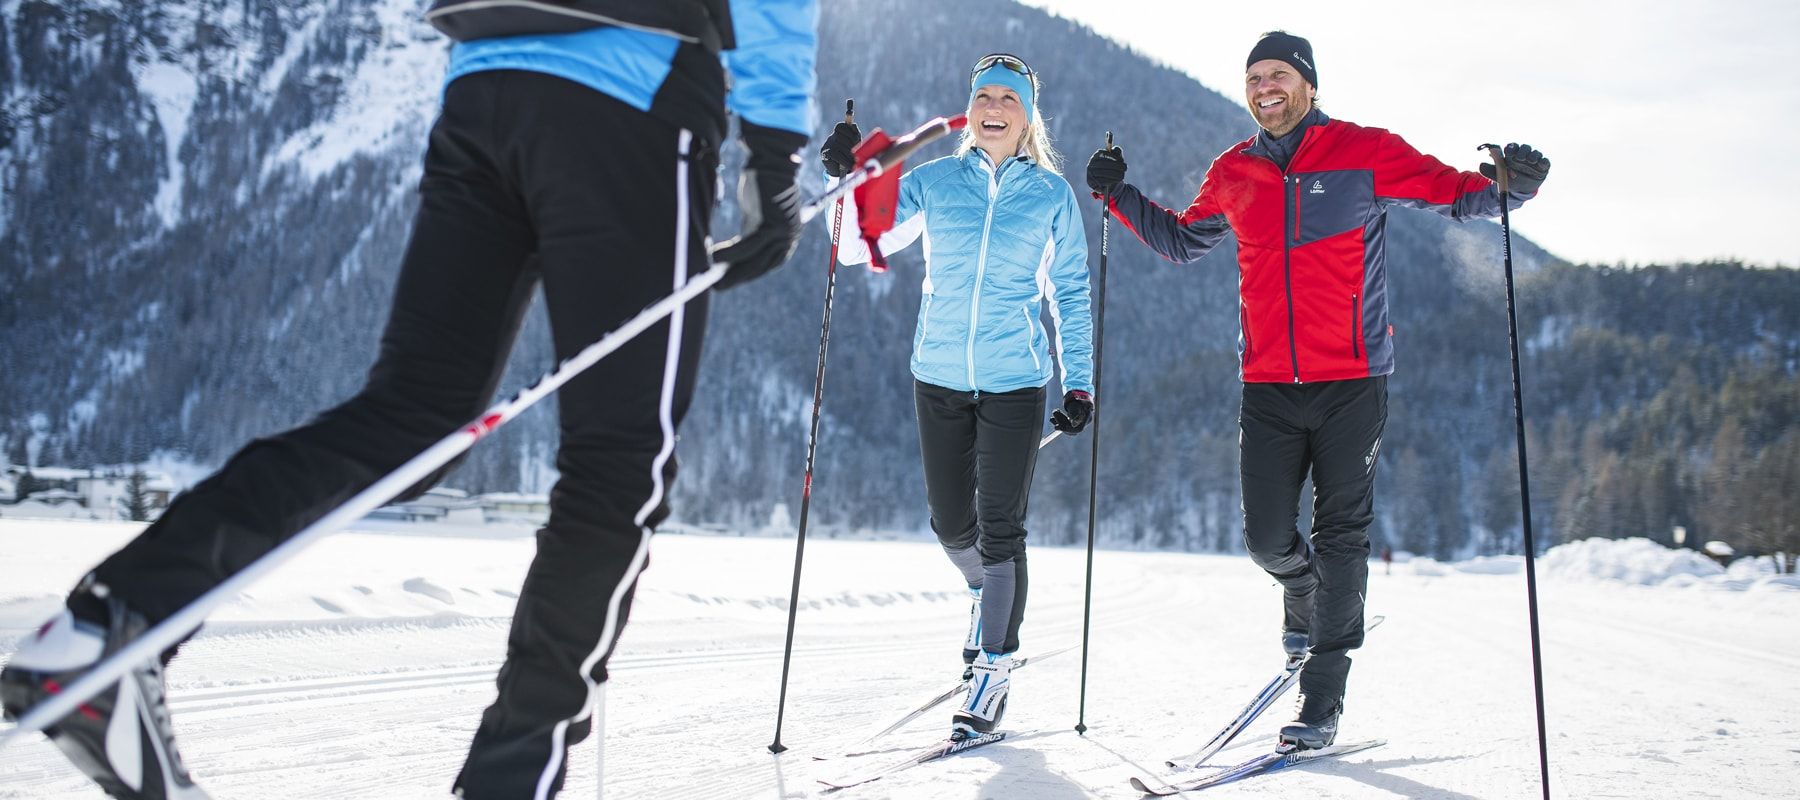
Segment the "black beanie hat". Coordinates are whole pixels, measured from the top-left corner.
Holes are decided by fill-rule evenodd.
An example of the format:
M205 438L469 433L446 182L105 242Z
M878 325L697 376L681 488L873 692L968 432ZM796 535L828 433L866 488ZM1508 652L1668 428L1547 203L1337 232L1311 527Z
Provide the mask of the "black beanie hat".
M1293 67L1316 89L1319 85L1310 44L1306 39L1281 31L1271 31L1263 35L1252 49L1246 62L1246 70L1252 64L1265 59L1281 60Z

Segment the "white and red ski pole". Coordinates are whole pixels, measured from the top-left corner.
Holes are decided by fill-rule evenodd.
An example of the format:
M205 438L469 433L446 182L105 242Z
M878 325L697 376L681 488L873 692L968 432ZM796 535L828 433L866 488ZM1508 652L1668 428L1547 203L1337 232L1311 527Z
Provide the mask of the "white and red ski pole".
M494 405L464 427L442 439L368 487L99 662L91 670L21 716L14 728L0 735L0 751L29 733L44 730L120 679L133 665L157 657L199 627L211 612L317 540L350 525L417 484L507 422L711 287L730 269L727 264L715 263L712 267L573 356L511 398ZM899 163L924 144L966 126L966 116L936 118L899 139L802 210L802 226L854 188Z

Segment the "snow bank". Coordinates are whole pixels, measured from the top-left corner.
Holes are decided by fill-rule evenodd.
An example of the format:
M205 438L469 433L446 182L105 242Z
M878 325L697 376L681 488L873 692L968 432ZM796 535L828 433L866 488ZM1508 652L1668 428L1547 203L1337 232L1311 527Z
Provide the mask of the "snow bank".
M1564 544L1547 551L1539 562L1544 574L1566 579L1610 579L1638 585L1655 586L1675 581L1678 585L1696 582L1684 578L1702 579L1725 578L1726 570L1718 564L1694 551L1671 549L1644 538L1633 538L1618 540L1594 538Z
M1596 538L1564 544L1551 549L1537 559L1538 573L1546 579L1569 582L1615 581L1635 585L1675 589L1692 588L1733 591L1800 591L1800 576L1779 574L1772 557L1746 558L1733 562L1728 569L1693 550L1672 549L1643 538L1616 540ZM1408 566L1415 576L1440 577L1455 573L1485 575L1517 575L1523 572L1523 556L1484 556L1450 564L1423 557L1412 559Z
M1738 591L1800 591L1800 577L1777 574L1772 558L1740 559L1728 569L1693 550L1669 548L1643 538L1613 540L1596 538L1569 543L1551 549L1538 561L1545 575L1568 580L1614 580L1636 585Z

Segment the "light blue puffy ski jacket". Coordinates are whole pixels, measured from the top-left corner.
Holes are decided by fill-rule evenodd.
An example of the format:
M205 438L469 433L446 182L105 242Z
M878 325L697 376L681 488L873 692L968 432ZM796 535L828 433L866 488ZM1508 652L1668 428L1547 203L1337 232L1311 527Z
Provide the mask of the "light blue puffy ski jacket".
M878 241L884 255L924 238L926 270L911 367L918 380L959 391L1002 392L1046 385L1052 374L1052 349L1059 356L1064 390L1092 391L1092 322L1085 232L1074 192L1065 180L1024 156L1007 159L997 171L983 151L974 148L964 155L939 158L902 175L894 228ZM846 203L839 261L851 265L869 260L868 246L857 237L854 203ZM1055 348L1040 319L1046 297L1055 329Z

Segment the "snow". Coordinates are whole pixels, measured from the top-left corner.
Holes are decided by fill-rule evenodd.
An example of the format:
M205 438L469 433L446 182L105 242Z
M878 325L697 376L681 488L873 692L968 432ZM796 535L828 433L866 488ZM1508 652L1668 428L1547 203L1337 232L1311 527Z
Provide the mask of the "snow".
M143 67L137 76L139 90L152 104L162 131L166 151L165 174L159 185L154 205L166 228L173 228L179 221L182 213L181 196L186 169L179 157L180 146L186 137L189 120L198 92L197 82L193 74L184 67L164 62L156 62Z
M297 166L305 182L317 182L358 155L400 149L414 153L439 99L438 93L418 91L421 86L440 86L448 54L444 39L424 23L416 0L381 0L373 10L379 21L382 40L355 68L355 72L346 79L342 99L327 117L289 137L264 164L264 177L285 164ZM287 44L284 54L298 49L305 37L318 34L316 25L309 25Z
M615 797L821 797L816 778L854 773L938 736L949 712L933 713L878 744L875 756L839 758L846 746L954 681L967 606L954 571L927 536L903 541L809 540L783 740L791 752L770 756L794 542L789 539L660 534L617 658L607 702L606 791ZM329 537L221 610L169 669L175 723L188 763L215 797L421 798L446 796L503 654L508 614L534 545L529 526L454 531L396 526ZM1542 556L1539 575L1552 788L1558 797L1793 797L1797 732L1787 694L1800 678L1799 586L1733 584L1782 579L1764 565L1707 572L1647 541L1570 543ZM1008 721L1016 739L834 795L845 798L1134 798L1126 779L1209 737L1278 667L1279 592L1245 557L1102 551L1096 555L1085 737L1076 735L1083 659L1074 651L1019 671ZM1505 798L1537 796L1537 746L1522 574L1502 558L1448 565L1418 558L1391 568L1372 561L1368 612L1388 617L1356 654L1343 737L1388 739L1376 750L1210 791L1218 797ZM87 567L136 533L134 524L0 519L0 653L9 653ZM1039 652L1081 642L1083 551L1035 547L1024 652ZM99 797L39 736L0 752L0 798ZM1292 705L1284 699L1215 762L1234 763L1265 747ZM593 738L574 748L566 797L594 797L597 755Z

